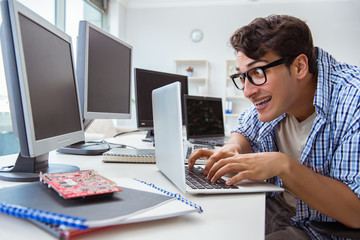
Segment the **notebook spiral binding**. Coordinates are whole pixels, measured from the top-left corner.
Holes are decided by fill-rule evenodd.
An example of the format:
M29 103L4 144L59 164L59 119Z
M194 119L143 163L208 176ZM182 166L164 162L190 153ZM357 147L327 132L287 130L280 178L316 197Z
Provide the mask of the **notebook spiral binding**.
M82 229L86 229L89 227L83 223L87 220L83 218L72 217L65 215L44 211L10 204L0 203L0 212L13 216L21 218L30 219L36 220L48 224L59 225L63 225L75 228Z
M202 207L182 197L180 194L176 193L175 194L165 190L156 186L152 183L148 183L144 181L140 180L134 178L134 180L138 181L139 182L147 185L167 195L168 196L174 197L178 200L190 206L195 208L200 213L204 212L203 211Z

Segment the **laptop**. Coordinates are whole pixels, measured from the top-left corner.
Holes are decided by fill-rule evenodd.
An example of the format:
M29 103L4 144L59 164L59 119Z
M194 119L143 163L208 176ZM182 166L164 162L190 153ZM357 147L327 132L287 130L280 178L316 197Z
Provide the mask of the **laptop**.
M225 136L224 123L223 111L221 98L208 97L200 96L196 96L184 95L185 111L185 116L187 139L190 143L199 144L205 144L210 145L221 146L225 144L228 138Z
M283 191L283 189L274 185L260 181L258 182L245 180L231 187L226 187L214 189L202 188L194 188L191 184L187 184L186 169L188 169L185 163L184 148L185 143L183 137L180 93L181 85L179 81L154 90L152 93L153 113L155 143L156 164L160 171L175 185L183 192L194 194L238 193L245 193L264 192ZM196 165L197 168L203 169L202 165ZM200 175L203 179L205 179L205 175L201 174ZM210 181L205 180L208 183Z

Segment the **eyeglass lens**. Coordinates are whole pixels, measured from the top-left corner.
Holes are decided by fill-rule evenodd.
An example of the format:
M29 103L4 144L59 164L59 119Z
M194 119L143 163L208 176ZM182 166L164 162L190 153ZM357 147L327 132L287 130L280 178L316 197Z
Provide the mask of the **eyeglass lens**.
M243 90L245 86L245 79L248 78L249 82L255 85L259 86L265 83L266 82L266 78L265 69L271 68L285 63L285 57L281 59L277 60L266 65L261 67L256 67L244 73L236 74L232 75L231 77L234 82L235 85L241 90Z
M240 74L238 77L234 78L234 80L239 89L244 89L245 85L245 78L247 77L252 84L257 85L262 85L266 80L265 73L262 69L258 68L253 68L255 69L252 69L248 72L245 74Z

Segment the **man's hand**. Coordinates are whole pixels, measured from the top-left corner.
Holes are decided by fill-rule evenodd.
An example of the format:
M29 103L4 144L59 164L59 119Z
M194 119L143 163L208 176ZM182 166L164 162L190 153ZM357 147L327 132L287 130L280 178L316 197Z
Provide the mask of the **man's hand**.
M223 147L210 150L204 149L198 149L194 150L188 159L188 167L191 169L194 165L197 159L208 159L207 163L205 167L205 170L209 170L214 163L221 159L230 157L235 155L238 154L236 146L235 146L231 144L227 144L223 146Z
M240 134L235 132L230 135L228 142L222 147L211 150L201 149L195 150L190 156L188 160L188 168L192 169L197 159L208 159L207 163L205 167L205 172L206 176L212 166L218 161L222 159L228 158L237 154L242 153L248 153L252 152L252 148L251 148L250 144L246 138Z
M291 159L287 155L277 152L267 152L264 153L237 154L220 160L213 164L208 170L207 178L213 182L216 182L219 178L228 173L233 172L238 173L227 181L227 185L232 185L245 179L254 180L265 180L280 175L286 165L286 161Z

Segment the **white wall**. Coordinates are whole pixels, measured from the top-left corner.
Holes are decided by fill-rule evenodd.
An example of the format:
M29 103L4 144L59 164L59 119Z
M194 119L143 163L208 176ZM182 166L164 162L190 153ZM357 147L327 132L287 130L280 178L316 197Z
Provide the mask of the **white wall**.
M330 52L339 60L353 64L360 65L360 4L358 0L340 2L332 1L316 3L291 3L265 4L261 5L256 3L252 4L229 6L166 8L127 9L126 28L126 39L134 48L133 66L157 70L174 72L174 59L208 59L211 65L210 88L210 95L222 96L224 91L221 85L225 75L225 60L234 58L233 51L228 44L229 37L236 29L248 23L256 17L272 14L286 14L293 15L307 21L312 30L315 44ZM200 28L204 33L204 39L199 43L192 43L189 37L190 33L193 28Z
M240 5L187 7L173 8L126 8L126 41L133 46L133 63L134 67L170 72L174 72L174 59L207 59L210 63L210 74L209 95L224 97L225 60L234 58L233 50L228 43L228 39L235 30L248 23L256 17L274 14L289 14L300 18L306 21L312 30L315 45L319 46L328 51L339 60L360 66L360 4L359 0L337 1L327 0L314 3L309 2L301 3L284 3L262 4L255 2ZM190 31L196 28L202 29L204 36L203 40L197 44L190 41Z
M122 5L119 1L113 0L109 0L108 16L109 32L115 36L116 36L122 40L125 40L126 30L126 9L123 4Z

